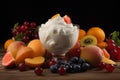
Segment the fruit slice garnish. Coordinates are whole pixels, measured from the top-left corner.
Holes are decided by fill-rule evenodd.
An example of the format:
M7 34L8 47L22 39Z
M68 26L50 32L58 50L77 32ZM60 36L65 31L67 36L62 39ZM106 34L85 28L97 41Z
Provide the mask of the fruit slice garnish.
M2 59L2 65L7 68L13 67L15 64L15 59L11 53L10 52L6 52Z
M105 57L106 56L102 56L102 62L108 64L116 65L116 62L110 59Z
M67 15L66 15L62 18L64 18L64 20L67 24L71 24L72 23L71 18Z
M110 59L110 55L106 49L107 48L102 48L103 54L106 58Z
M105 41L98 43L97 42L97 46L101 48L106 48L108 44L106 43L108 42L103 42Z
M53 19L60 16L60 14L58 13L54 15L50 18Z
M97 45L97 38L91 35L87 35L83 37L80 42L81 46L96 45Z
M26 58L25 60L25 64L30 67L34 68L40 66L44 63L45 59L44 57L40 56L32 58Z

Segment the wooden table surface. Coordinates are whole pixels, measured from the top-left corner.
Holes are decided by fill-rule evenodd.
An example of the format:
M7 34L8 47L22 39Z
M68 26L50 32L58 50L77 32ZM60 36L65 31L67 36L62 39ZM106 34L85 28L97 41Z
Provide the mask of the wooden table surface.
M67 73L67 74L62 76L58 74L51 73L49 69L44 69L43 75L41 76L39 76L35 75L34 70L30 70L23 72L21 72L16 69L9 69L9 70L4 68L1 64L1 60L4 54L4 53L1 49L0 52L0 57L1 55L0 60L0 80L120 80L120 69L116 68L112 73L107 73L106 70L102 70L100 71L95 68L87 71L88 72L78 73Z

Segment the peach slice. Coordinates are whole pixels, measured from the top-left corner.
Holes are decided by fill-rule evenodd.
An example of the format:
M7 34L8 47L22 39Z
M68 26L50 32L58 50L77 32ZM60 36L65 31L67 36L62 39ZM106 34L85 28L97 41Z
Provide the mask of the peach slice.
M106 49L107 48L102 48L103 54L106 58L110 59L110 55Z
M26 58L25 60L25 64L30 67L34 68L40 66L45 62L45 58L42 56L37 56L39 57L30 58Z
M16 57L16 61L17 63L21 63L24 62L25 58L32 58L34 54L33 50L29 47L24 47L20 49L19 50L17 53Z
M116 65L116 62L110 59L111 58L107 58L104 56L102 56L102 58L101 62L108 64Z
M60 16L60 14L58 13L54 15L50 18L52 19L56 19L55 18Z

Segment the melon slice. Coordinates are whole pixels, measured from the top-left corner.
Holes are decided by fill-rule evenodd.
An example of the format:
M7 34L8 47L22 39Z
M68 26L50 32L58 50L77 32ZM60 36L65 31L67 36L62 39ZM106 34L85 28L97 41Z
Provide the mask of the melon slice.
M39 57L30 58L26 58L25 60L25 64L30 67L34 68L40 66L45 62L45 58L42 56L37 56Z
M6 52L2 59L2 65L7 68L11 68L15 66L15 59L11 53L12 52Z

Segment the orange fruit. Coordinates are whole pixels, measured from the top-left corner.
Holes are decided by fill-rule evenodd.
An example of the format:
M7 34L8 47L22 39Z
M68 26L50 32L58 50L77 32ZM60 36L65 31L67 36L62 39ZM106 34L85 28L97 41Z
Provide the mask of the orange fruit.
M15 41L13 39L9 39L5 41L4 46L5 51L11 43Z
M103 29L99 27L94 27L90 28L87 32L87 35L92 35L96 37L97 39L98 44L99 43L104 41L105 37L105 33Z
M46 52L46 51L45 47L44 47L39 39L34 39L30 41L27 46L33 49L34 53L34 57L40 56L44 56Z
M83 29L79 29L79 34L78 39L79 43L81 39L86 35L86 31Z
M110 55L106 49L104 48L102 49L103 53L103 54L105 57L110 59Z

